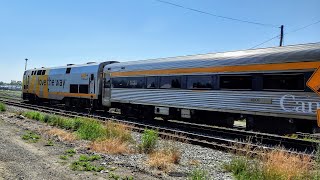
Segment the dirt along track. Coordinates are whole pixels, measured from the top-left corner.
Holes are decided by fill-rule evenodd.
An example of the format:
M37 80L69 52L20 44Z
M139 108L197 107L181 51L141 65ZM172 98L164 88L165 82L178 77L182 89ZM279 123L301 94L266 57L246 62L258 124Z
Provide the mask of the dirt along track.
M63 153L63 150L67 148L62 146L50 147L45 147L42 141L41 142L34 144L27 143L21 139L22 132L24 131L6 122L1 118L0 121L0 179L80 179L79 173L76 173L61 165L58 161L59 155ZM90 179L90 173L86 176Z

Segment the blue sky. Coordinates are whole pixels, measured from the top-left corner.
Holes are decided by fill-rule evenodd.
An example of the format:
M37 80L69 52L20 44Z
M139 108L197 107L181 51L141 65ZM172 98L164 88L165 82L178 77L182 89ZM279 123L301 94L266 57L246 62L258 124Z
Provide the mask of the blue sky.
M52 1L28 0L0 0L0 81L21 80L24 69L24 59L29 58L28 68L58 66L73 63L77 64L92 61L98 61L115 60L124 61L173 56L217 52L250 48L266 40L279 34L279 29L275 28L248 24L218 18L171 6L154 0L56 0ZM220 15L269 24L279 25L285 24L285 33L320 20L320 0L310 0L306 1L300 0L240 0L166 0L174 3ZM316 42L320 42L320 23L301 30L285 35L284 45ZM280 40L276 39L259 47L277 46Z

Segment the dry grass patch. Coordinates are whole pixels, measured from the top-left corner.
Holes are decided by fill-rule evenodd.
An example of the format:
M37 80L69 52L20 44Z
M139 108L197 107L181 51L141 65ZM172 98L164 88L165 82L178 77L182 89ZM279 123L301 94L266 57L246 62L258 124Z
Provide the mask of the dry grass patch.
M112 138L110 139L98 140L91 143L90 145L90 149L97 152L112 154L127 154L132 152L129 147L127 143L122 141L121 139L116 138Z
M119 139L124 142L127 141L129 142L133 140L133 139L131 135L131 128L127 125L122 123L118 123L110 121L105 122L106 136L108 138L114 138Z
M310 156L306 155L299 155L286 152L280 148L279 149L268 151L259 151L260 156L258 158L254 159L249 156L239 156L234 158L228 163L224 165L225 171L232 172L235 178L236 179L267 180L271 179L284 180L291 180L318 179L320 174L316 168L314 160Z
M174 164L178 164L180 160L181 154L178 150L174 150L170 149L172 150L161 150L155 151L150 154L149 153L149 158L147 161L147 163L150 167L155 168L159 170L165 171L166 172L171 170Z
M290 154L280 150L274 150L265 154L262 158L263 165L263 169L264 173L271 175L277 175L284 178L285 179L303 179L304 176L308 175L313 168L312 160L310 156L304 155L298 155Z
M52 137L56 136L61 141L65 141L72 142L76 140L77 140L76 136L73 134L64 130L56 128L53 128L49 130L45 133L48 135Z

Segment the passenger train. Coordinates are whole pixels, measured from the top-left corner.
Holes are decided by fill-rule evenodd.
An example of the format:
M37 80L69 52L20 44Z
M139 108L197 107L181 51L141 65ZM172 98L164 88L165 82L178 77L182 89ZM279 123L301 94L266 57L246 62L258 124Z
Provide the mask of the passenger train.
M233 126L234 120L246 119L246 128L260 131L288 133L298 131L310 132L317 130L316 121L316 109L320 107L320 97L306 86L306 83L313 73L320 65L320 43L307 44L226 52L134 61L126 62L108 61L100 63L89 63L81 65L69 64L65 66L50 68L38 68L25 71L23 77L23 99L35 102L64 103L66 107L89 107L97 109L103 109L107 111L111 108L121 109L121 114L147 119L153 119L158 116L165 120L171 119L224 126L229 127Z

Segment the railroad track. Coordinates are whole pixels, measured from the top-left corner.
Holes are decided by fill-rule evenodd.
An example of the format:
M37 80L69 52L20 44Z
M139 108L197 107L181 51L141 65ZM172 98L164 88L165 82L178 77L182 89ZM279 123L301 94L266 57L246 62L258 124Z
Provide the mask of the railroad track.
M108 116L104 113L98 111L93 113L70 111L66 110L61 106L52 107L45 104L39 105L29 104L22 101L7 99L2 99L1 97L0 101L8 105L39 111L46 113L54 114L71 117L89 117L105 121L113 121L127 124L134 131L139 132L143 132L145 128L158 130L160 136L170 137L180 141L186 142L220 150L227 151L233 151L245 153L250 153L254 155L260 152L259 150L272 150L280 146L284 148L283 151L298 154L307 154L312 156L318 144L315 142L270 134L246 131L242 130L202 125L190 123L171 121L168 123L161 121L139 121L133 118L126 118L120 115L113 114Z

